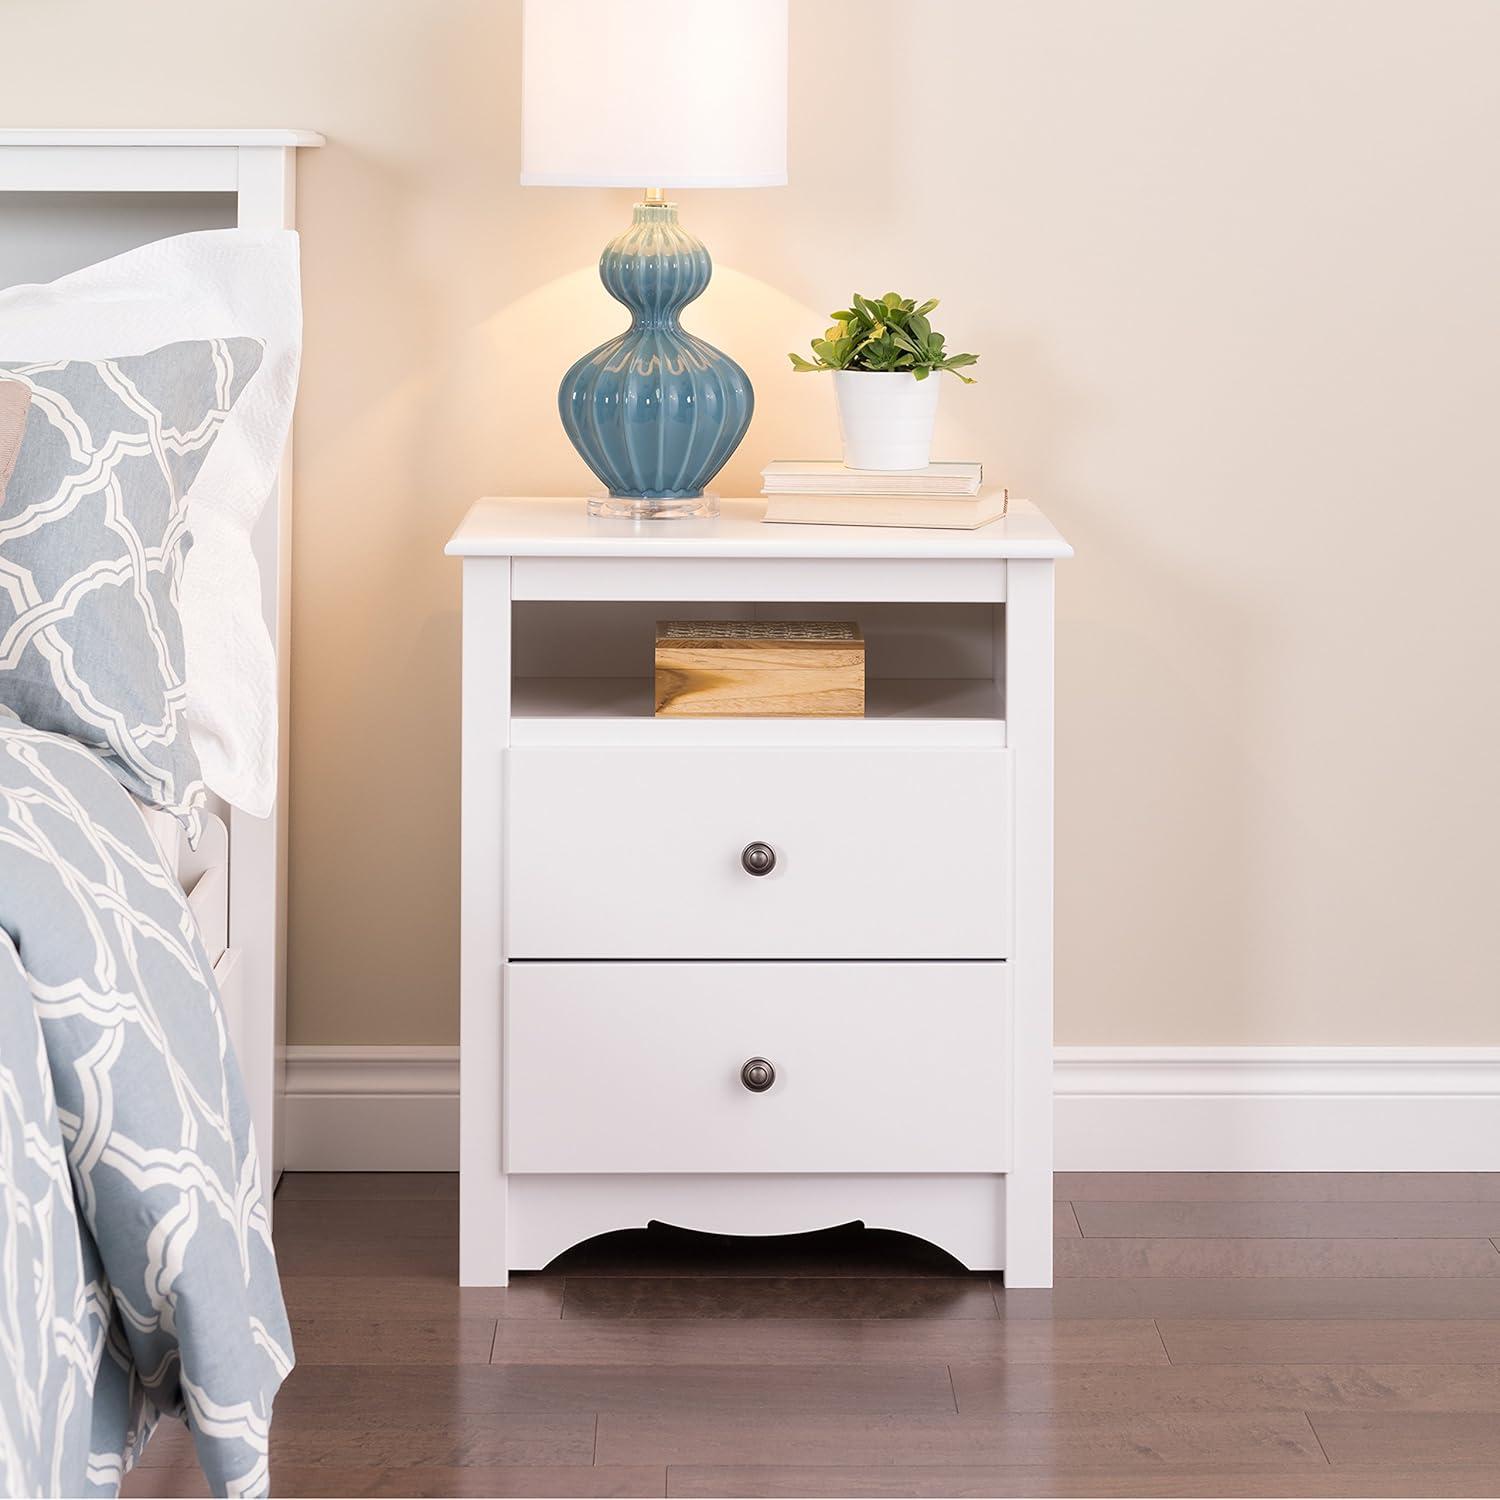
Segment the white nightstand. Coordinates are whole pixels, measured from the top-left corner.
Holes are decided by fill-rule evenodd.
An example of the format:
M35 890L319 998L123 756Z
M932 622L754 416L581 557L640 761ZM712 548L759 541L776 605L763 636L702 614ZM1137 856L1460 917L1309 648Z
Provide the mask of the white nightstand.
M785 1234L858 1220L927 1237L975 1269L1003 1269L1009 1286L1052 1284L1052 939L1053 569L1071 549L1031 505L975 533L760 525L761 501L726 501L719 521L637 524L588 520L581 499L484 499L469 513L446 550L464 560L460 1282L498 1285L593 1234L654 1221L731 1234ZM682 617L857 619L868 644L867 716L862 719L654 719L650 684L655 621ZM775 867L752 873L749 844L770 845Z

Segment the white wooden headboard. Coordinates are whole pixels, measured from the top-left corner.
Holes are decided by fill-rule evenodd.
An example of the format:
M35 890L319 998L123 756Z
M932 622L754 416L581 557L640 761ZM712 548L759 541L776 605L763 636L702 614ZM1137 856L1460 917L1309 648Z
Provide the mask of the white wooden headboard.
M297 150L324 144L317 133L288 130L27 130L0 129L0 286L49 280L135 246L196 228L294 228ZM275 497L266 506L254 540L263 583L263 604L278 657L280 714L278 798L271 818L257 819L235 810L230 813L229 946L216 967L251 1104L269 1188L280 1174L282 1158L281 1100L285 1074L286 854L290 641L289 601L293 475L289 443Z

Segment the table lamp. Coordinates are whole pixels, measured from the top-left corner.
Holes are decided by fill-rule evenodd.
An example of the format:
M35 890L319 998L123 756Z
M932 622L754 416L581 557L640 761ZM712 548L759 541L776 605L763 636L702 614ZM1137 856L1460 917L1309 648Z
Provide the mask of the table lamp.
M717 514L717 500L705 489L742 441L753 413L753 391L746 373L731 357L681 328L680 313L709 283L712 263L704 244L680 225L671 189L776 186L786 184L788 0L525 0L523 15L523 140L521 182L527 185L643 188L631 226L606 246L598 264L604 287L633 315L630 329L577 360L562 379L558 398L561 420L576 450L607 491L588 502L591 515L659 519Z

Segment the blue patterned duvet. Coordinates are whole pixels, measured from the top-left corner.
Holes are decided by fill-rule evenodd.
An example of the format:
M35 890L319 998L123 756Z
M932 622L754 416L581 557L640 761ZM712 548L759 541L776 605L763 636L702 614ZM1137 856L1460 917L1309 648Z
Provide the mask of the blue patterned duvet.
M112 1494L160 1415L188 1419L201 1463L216 1494L253 1495L267 1492L267 1439L273 1398L293 1359L245 1102L207 960L181 890L166 872L135 803L91 752L64 738L28 729L0 708L0 1495Z

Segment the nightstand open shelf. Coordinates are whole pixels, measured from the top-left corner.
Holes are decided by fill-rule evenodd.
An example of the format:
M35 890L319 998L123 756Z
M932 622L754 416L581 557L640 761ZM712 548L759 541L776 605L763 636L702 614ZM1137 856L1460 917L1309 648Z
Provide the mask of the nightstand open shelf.
M1013 1286L1051 1285L1052 598L1054 563L1070 549L1029 504L976 533L763 525L759 501L726 501L719 521L646 525L589 521L579 499L482 500L447 549L464 560L464 654L460 1282L500 1285L512 1269L538 1269L581 1238L654 1220L725 1234L787 1234L855 1220L922 1236ZM866 715L858 718L656 718L651 670L659 620L853 620L866 642Z
M717 743L748 735L759 743L843 745L942 742L957 736L965 742L1004 746L1004 605L996 602L914 601L774 601L664 598L651 600L517 601L511 606L513 743ZM707 719L655 718L651 674L653 645L658 622L673 619L854 621L866 644L866 710L863 718Z

